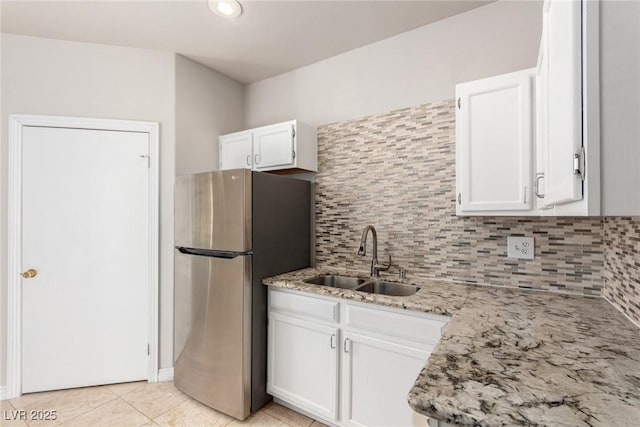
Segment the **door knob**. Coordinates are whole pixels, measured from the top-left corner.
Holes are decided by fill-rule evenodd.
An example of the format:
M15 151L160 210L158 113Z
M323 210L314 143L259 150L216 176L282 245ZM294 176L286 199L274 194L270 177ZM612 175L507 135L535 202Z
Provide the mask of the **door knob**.
M21 274L23 278L27 279L35 277L37 275L37 271L34 269L30 269L22 273Z

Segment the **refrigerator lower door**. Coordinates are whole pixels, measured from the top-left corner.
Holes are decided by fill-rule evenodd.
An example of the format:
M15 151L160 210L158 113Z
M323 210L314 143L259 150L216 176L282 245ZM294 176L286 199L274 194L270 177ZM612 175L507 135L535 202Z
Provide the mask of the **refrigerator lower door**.
M228 259L184 254L176 251L175 256L174 382L177 387L188 395L213 408L239 419L245 419L250 413L251 390L250 386L251 370L251 256L240 256Z

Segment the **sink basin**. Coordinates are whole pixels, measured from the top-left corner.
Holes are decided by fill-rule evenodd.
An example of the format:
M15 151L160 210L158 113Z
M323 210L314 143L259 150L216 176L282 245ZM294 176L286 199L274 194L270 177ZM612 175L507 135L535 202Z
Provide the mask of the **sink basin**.
M363 284L366 280L364 279L353 277L334 275L322 275L304 281L307 283L326 286L338 288L349 289L354 289Z
M368 282L360 286L355 290L370 293L394 296L409 296L415 294L421 287L414 285L380 281Z

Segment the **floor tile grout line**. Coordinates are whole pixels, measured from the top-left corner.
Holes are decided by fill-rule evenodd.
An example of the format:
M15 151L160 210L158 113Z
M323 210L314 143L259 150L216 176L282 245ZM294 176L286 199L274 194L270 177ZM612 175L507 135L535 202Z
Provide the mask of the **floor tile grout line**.
M114 394L119 395L117 396L124 399L125 396L130 394L139 390L140 389L134 389L122 394L115 393L114 391ZM158 384L156 383L149 383L148 381L144 381L144 384L141 384L140 387L141 388L145 387L150 384ZM111 385L126 384L124 383L119 383L117 384L113 384Z
M294 425L271 414L267 412L264 412L265 415L278 421L286 425L291 427L295 427Z
M130 407L135 411L145 417L148 420L144 423L140 425L143 425L149 422L149 421L153 422L153 419L148 416L135 407L130 403L124 399L123 400L122 396L117 397L123 402Z
M265 411L266 414L292 427L300 427L293 424L287 420L281 417L276 414L272 414L269 410L269 408L275 405L280 406L288 411L290 411L305 417L309 419L309 424L302 427L310 427L315 420L305 415L295 411L285 406L280 405L273 401L258 411Z
M287 420L265 411L265 414L291 427L301 427L294 424L293 424ZM310 419L312 420L307 425L302 427L310 427L314 420Z
M116 400L117 396L114 397L114 398L103 403L88 410L60 423L55 423L54 426L59 426L64 424L79 417L103 406L107 404Z
M106 404L113 401L118 397L114 395L114 398L104 402L97 406L91 408L85 411L62 422L55 422L54 420L53 424L47 423L43 423L43 425L48 425L59 426L80 416L85 414ZM28 426L37 425L32 422L26 422L24 423ZM51 392L46 392L49 393L54 394L58 391L63 391L70 390L72 389L67 389L63 390L58 390Z
M190 398L189 396L185 395L186 397L187 398L183 400L177 404L167 409L150 420L157 424L155 421L156 419L170 411L174 409L188 401ZM180 393L184 394L185 393L180 392Z

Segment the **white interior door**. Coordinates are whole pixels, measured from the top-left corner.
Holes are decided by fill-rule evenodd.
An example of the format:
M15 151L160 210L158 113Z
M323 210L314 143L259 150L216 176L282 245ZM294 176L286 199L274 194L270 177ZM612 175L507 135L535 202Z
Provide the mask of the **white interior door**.
M33 269L38 273L35 277L22 279L22 393L146 379L148 375L149 309L148 305L149 273L149 165L149 137L146 133L40 127L23 127L22 178L22 271Z

